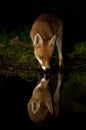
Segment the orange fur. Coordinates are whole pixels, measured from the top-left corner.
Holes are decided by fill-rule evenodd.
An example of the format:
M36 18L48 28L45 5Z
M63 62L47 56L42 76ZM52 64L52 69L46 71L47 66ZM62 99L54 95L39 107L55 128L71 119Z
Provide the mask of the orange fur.
M51 60L54 49L55 43L56 45L58 50L59 60L59 67L62 67L63 65L62 49L62 42L63 28L63 24L61 20L56 16L52 14L43 14L39 16L36 20L32 26L30 33L30 36L32 40L34 47L34 52L36 57L40 64L42 68L42 69L47 70L45 69L50 69L50 60Z
M27 104L27 108L28 114L31 120L37 124L43 124L47 123L51 121L51 122L59 117L60 100L60 90L62 79L62 74L63 73L59 72L57 82L55 91L53 96L51 93L50 88L50 81L44 78L42 78L40 82L38 84L34 89L31 97ZM54 85L53 87L55 87Z

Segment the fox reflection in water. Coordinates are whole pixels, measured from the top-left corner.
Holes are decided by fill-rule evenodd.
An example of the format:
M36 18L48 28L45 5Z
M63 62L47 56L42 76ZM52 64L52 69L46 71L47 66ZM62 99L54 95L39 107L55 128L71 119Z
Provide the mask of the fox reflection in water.
M60 99L60 88L62 80L62 72L59 72L58 75L56 83L57 84L56 87L55 91L52 95L52 93L50 85L50 78L47 78L47 75L44 75L44 76L40 81L36 87L34 89L31 97L27 105L27 108L28 114L31 120L37 124L44 124L52 121L58 118L59 116ZM55 87L56 86L53 86L51 87Z

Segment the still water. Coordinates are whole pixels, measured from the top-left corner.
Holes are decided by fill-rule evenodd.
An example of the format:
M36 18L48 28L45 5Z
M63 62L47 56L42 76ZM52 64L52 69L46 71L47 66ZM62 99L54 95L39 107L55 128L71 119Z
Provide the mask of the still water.
M84 70L72 70L61 72L60 71L48 74L41 72L32 72L35 74L31 74L31 72L29 72L28 73L29 76L25 77L10 76L6 77L4 76L0 76L0 102L1 100L0 107L0 122L1 122L0 126L4 129L5 125L8 128L24 129L41 128L39 127L46 128L57 128L65 126L67 126L69 123L72 127L73 123L79 125L83 120L83 124L86 119L86 69L82 69Z

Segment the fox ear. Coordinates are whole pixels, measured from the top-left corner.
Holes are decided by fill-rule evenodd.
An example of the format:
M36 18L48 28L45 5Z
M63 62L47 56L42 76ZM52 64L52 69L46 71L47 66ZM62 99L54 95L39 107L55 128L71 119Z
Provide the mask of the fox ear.
M40 103L38 102L32 101L31 103L32 111L34 114L38 112L36 111L38 111L40 107Z
M51 113L53 113L53 107L51 102L47 102L46 105L48 109L50 112Z
M49 43L50 45L55 46L56 36L56 35L57 34L53 35Z
M35 35L34 42L33 41L34 45L38 45L39 46L43 44L43 40L39 33L38 33Z

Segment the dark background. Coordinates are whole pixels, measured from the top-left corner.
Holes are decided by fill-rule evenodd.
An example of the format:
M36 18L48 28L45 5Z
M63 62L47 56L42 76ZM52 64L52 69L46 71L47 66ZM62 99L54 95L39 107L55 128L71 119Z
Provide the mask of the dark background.
M8 1L10 0L4 1L6 0L1 0L0 3L0 30L4 28L10 30L11 28L15 28L15 29L19 27L21 28L23 26L28 25L33 23L37 16L38 16L42 13L47 12L53 12L57 14L63 21L64 27L64 36L63 34L64 43L68 45L72 45L76 43L77 42L85 41L86 39L86 1L84 0L49 0L23 0L21 1L17 0L13 1L15 0Z
M45 12L54 12L63 20L64 28L63 42L64 42L63 46L67 46L64 48L68 51L70 51L71 46L72 46L77 42L81 42L86 41L86 1L84 0L41 0L18 0L10 0L12 1L6 0L0 0L0 34L3 29L10 30L13 28L17 29L22 27L33 23L36 17ZM8 86L11 86L12 88L12 92L9 88L9 94L6 90L6 93L3 92L1 98L0 97L1 101L1 111L0 116L2 121L1 120L0 126L2 126L2 130L4 126L8 127L4 124L3 126L2 122L6 122L7 122L8 126L12 124L12 130L17 123L15 122L18 122L18 124L20 128L25 127L28 123L28 121L26 121L28 117L27 116L27 113L23 113L26 114L26 115L21 115L20 108L22 108L21 111L24 111L22 106L25 101L21 102L20 102L24 97L24 100L26 95L27 89L26 92L23 91L24 89L21 90L20 97L19 96L20 89L19 87L19 92L15 87L20 86L21 86L22 83L26 88L25 82L23 83L20 81L21 84L19 84L19 79L16 83L15 80L13 83L11 80L12 84ZM62 126L63 126L63 122L68 125L69 124L68 120L69 120L69 112L66 120L64 119L61 125ZM18 110L13 111L15 105L15 107L17 110L16 105L17 103ZM81 124L81 120L84 120L82 117L79 123L77 122L78 125ZM10 99L10 98L10 96L13 101L12 103ZM13 121L13 117L16 117L16 121L15 118ZM5 84L8 84L6 83L8 82L4 81ZM71 120L71 125L69 126L72 126L72 122ZM24 108L25 109L26 104L23 105L25 105ZM26 120L24 117L27 117ZM22 98L21 100L20 98L21 96ZM32 127L34 127L33 125L32 123ZM16 95L14 94L17 93ZM3 108L4 105L4 110ZM11 117L10 115L11 112ZM4 111L5 109L5 113Z
M42 13L47 12L54 12L58 14L65 22L69 21L70 22L71 20L71 24L75 22L79 22L81 21L86 22L83 20L86 20L86 4L85 0L79 0L81 1L75 0L30 0L32 1L28 0L21 0L23 1L15 0L11 0L13 1L7 0L8 1L4 0L1 0L0 3L0 24L7 25L9 25L9 28L11 24L15 25L19 24L18 25L32 22L34 21L36 17Z

